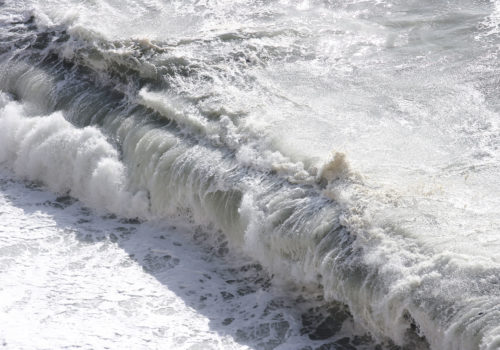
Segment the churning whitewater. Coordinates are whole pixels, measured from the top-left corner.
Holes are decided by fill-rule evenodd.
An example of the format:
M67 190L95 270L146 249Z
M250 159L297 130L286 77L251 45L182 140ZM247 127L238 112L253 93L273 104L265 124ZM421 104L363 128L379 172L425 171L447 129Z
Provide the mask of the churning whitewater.
M168 0L0 0L0 259L2 287L0 344L11 349L82 348L248 349L379 349L500 350L500 63L500 1L301 0L221 1Z

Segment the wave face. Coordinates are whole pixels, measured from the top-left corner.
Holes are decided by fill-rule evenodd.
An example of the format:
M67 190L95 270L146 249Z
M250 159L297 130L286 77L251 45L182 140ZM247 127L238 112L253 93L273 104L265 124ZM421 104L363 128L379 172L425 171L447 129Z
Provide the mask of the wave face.
M0 160L22 177L45 183L53 191L72 195L91 207L142 220L179 216L225 234L233 248L242 250L274 274L301 284L321 284L325 298L346 304L354 319L378 339L390 339L399 346L422 346L434 349L499 349L500 343L500 162L498 33L499 3L476 1L230 1L113 1L7 0L0 3Z

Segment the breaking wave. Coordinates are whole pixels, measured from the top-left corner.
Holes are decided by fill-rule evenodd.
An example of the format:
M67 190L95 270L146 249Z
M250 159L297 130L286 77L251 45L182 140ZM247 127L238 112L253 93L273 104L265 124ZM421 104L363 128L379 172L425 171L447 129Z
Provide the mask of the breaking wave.
M349 154L338 148L328 157L306 156L287 151L277 136L269 131L268 125L248 116L248 108L288 100L270 92L273 88L251 73L253 68L291 59L300 46L292 44L257 49L252 41L279 37L285 44L290 37L305 35L288 28L212 33L220 44L233 48L223 56L208 57L205 61L179 53L188 46L191 51L210 45L212 37L177 40L111 39L80 25L69 23L55 25L37 17L36 10L3 21L1 27L0 106L0 159L19 175L32 181L41 181L53 191L70 194L91 207L142 220L178 216L224 233L233 247L256 259L275 275L304 284L321 284L325 298L345 303L355 319L379 339L391 338L398 345L430 347L434 349L494 349L500 347L500 268L498 258L492 255L469 255L461 248L439 249L419 239L414 230L405 229L395 218L412 216L431 217L414 213L402 193L374 185L349 162ZM232 84L227 95L220 94L218 88L228 82ZM241 51L231 46L232 41L243 42Z

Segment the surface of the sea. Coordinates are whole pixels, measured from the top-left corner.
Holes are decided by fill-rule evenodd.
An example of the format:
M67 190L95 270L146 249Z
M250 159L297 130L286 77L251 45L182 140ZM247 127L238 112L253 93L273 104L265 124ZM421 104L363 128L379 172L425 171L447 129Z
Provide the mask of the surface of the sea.
M500 350L500 2L491 0L345 0L252 0L0 0L0 347L11 349L247 349Z

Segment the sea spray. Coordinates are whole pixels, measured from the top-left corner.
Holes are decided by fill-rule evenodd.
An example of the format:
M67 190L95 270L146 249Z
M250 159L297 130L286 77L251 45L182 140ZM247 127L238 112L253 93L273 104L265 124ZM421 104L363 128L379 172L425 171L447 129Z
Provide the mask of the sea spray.
M187 3L174 9L156 3L162 15L182 14L166 24L169 30L155 29L156 16L136 4L121 10L109 4L108 11L96 15L111 21L95 21L84 4L80 15L68 22L58 1L38 5L23 21L3 23L1 88L19 102L7 102L1 122L9 132L2 158L23 177L44 182L55 191L67 192L96 207L127 216L162 218L181 217L225 233L233 247L260 261L272 274L303 284L320 284L325 298L346 303L354 319L379 339L389 338L399 345L430 347L436 349L492 349L498 346L499 295L498 234L498 129L494 99L496 87L487 76L498 73L490 40L475 40L490 6L476 3L472 12L450 4L407 5L394 3L301 4L285 3L206 5L200 15ZM128 18L145 23L140 34L130 32ZM54 172L63 161L69 177ZM422 183L440 191L419 191ZM65 155L82 151L81 158Z
M148 199L144 192L131 193L127 191L127 184L125 170L116 151L107 141L100 131L92 127L77 129L64 119L61 113L56 112L48 116L36 117L26 117L23 107L15 102L7 102L0 111L0 128L5 131L0 148L0 162L4 162L20 176L29 180L42 182L56 193L68 194L81 200L85 204L98 209L104 209L122 216L146 218L148 214ZM6 99L4 94L1 98Z

